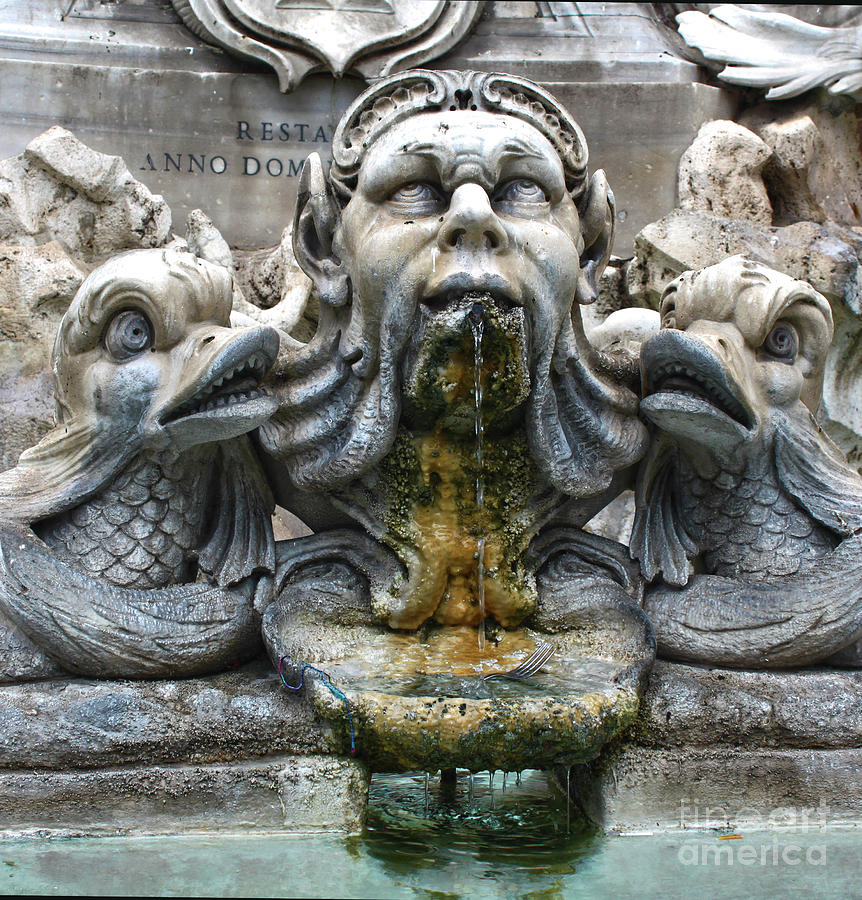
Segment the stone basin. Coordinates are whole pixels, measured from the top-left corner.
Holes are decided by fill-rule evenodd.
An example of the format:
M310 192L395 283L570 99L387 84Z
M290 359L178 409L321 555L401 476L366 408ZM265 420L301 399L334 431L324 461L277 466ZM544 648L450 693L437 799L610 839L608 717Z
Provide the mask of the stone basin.
M635 687L625 675L631 663L584 653L572 635L544 635L524 629L500 631L479 651L475 627L437 627L408 634L370 626L345 627L282 621L281 635L289 635L282 651L325 670L334 686L349 699L357 754L375 771L435 770L450 768L510 771L582 763L594 758L606 743L634 721L639 706ZM350 734L345 704L315 675L306 669L305 684L317 713L339 734L345 753L350 751ZM482 680L484 675L511 670L528 657L541 639L553 642L556 652L537 674L522 682L504 679ZM297 685L300 665L286 658L282 667L290 683Z

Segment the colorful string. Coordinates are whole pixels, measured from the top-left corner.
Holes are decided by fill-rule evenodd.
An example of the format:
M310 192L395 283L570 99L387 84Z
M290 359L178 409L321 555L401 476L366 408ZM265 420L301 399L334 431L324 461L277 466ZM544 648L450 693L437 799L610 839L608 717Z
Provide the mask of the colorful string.
M319 675L321 681L335 697L344 703L349 726L351 747L351 756L356 753L354 728L349 700L346 695L335 686L326 672L308 663L285 654L279 660L277 668L278 673L284 686L293 691L298 691L303 688L305 671L309 670ZM283 663L285 659L289 659L294 663L300 666L299 679L299 684L295 686L290 684L286 679L283 670Z

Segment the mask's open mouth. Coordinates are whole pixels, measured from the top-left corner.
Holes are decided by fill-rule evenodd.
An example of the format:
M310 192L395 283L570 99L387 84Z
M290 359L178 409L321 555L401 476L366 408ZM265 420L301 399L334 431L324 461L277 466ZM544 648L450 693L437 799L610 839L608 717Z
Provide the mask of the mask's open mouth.
M452 288L425 298L420 302L433 314L443 313L452 308L458 308L463 305L465 298L478 298L501 313L507 312L515 308L520 308L522 304L506 292L500 289L495 289L484 291L466 291Z
M438 430L471 436L475 430L477 377L483 387L481 405L484 427L489 431L508 431L520 418L530 387L528 361L529 327L524 306L511 301L507 294L496 291L463 291L432 297L421 304L406 350L402 366L403 399L402 414L407 425L417 431Z

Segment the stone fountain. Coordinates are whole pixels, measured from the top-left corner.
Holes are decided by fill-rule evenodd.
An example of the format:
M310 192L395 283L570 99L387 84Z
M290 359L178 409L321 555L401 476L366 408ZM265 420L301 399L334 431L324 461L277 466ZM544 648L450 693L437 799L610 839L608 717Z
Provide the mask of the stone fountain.
M549 94L518 78L459 72L412 72L379 82L347 111L335 135L333 167L327 177L314 155L305 163L294 225L294 253L321 295L321 318L314 340L291 356L275 376L279 410L261 430L261 444L271 457L278 503L303 513L317 533L278 549L278 599L268 608L262 628L271 657L295 673L301 660L325 669L351 700L359 744L375 765L390 769L473 767L513 769L585 760L632 719L654 654L651 630L636 601L639 581L624 548L580 529L618 491L645 448L646 431L636 417L631 360L598 353L586 342L577 304L592 302L611 247L615 204L602 172L588 175L586 142L573 119ZM544 678L504 686L482 678L513 669L541 639L557 649ZM315 688L321 715L343 721L342 701L323 687Z
M718 667L743 671L719 677L818 694L808 673L765 672L814 665L857 667L862 623L859 552L862 480L816 422L834 329L830 301L811 285L740 255L663 284L657 313L623 309L587 338L582 310L596 301L613 242L616 202L602 170L589 172L586 139L571 113L546 90L523 77L465 71L410 70L379 79L348 108L333 135L331 167L311 153L301 171L291 247L319 305L313 333L303 342L244 301L205 221L187 240L149 235L131 251L96 254L57 330L52 358L57 424L0 477L0 630L9 703L59 712L58 690L82 691L82 707L187 702L198 711L213 691L269 716L250 756L270 739L287 754L265 778L295 784L311 751L340 761L320 778L349 780L359 795L369 772L577 768L576 788L585 808L613 761L601 751L656 734L657 693L693 716L679 684ZM127 195L132 176L98 153L86 177L65 173L64 160L82 151L71 135L57 128L33 144L17 176L32 197L48 196L47 178L78 179L71 203L105 203ZM584 527L630 488L635 494L630 547ZM200 748L171 750L165 762L212 763L240 746L224 735ZM313 533L276 540L270 520L276 506L295 514ZM92 766L137 758L138 748L121 736ZM60 233L67 223L49 204L39 227ZM162 719L151 745L164 749L175 726ZM81 765L78 750L57 760L71 768Z

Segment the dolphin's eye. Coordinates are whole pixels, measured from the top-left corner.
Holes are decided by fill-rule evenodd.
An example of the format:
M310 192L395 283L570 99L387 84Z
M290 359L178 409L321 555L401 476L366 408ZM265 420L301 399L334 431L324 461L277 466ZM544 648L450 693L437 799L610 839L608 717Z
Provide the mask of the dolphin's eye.
M776 360L791 363L795 361L799 347L799 339L795 328L787 322L780 322L771 329L762 346L762 350L770 357Z
M129 309L117 313L110 322L105 333L105 345L107 349L114 358L120 360L125 360L137 355L149 349L153 343L153 328L147 316L139 310Z

